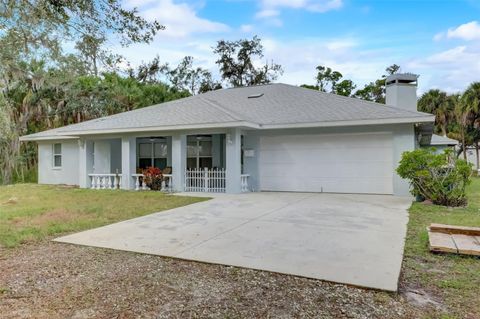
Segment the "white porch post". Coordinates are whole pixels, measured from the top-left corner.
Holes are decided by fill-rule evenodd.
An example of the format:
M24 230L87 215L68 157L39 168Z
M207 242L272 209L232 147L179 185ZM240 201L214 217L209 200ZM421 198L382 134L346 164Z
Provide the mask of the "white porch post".
M121 188L129 190L135 188L135 183L132 174L136 174L136 139L133 137L123 137L121 144L122 166L122 183Z
M241 193L241 130L236 128L229 131L226 135L226 193Z
M90 188L90 179L88 175L89 174L93 173L93 161L94 145L92 141L88 140L81 139L78 141L79 149L79 188Z
M187 140L187 136L184 134L177 134L172 136L172 151L171 155L172 161L172 178L173 190L177 192L184 192L184 176L186 168L186 158Z

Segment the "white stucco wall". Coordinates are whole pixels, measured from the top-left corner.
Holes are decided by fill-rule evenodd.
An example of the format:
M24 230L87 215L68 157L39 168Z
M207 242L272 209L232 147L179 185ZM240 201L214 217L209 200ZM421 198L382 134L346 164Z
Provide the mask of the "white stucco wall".
M466 153L467 155L467 161L472 164L472 169L476 170L480 169L480 167L477 167L477 159L476 150L473 148L468 148ZM459 156L458 158L463 159L464 159L463 151Z
M38 167L38 180L39 184L56 184L79 185L79 148L77 140L62 140L64 141L46 142L38 142L38 158L39 162ZM62 166L59 168L53 168L53 144L60 143L62 144Z

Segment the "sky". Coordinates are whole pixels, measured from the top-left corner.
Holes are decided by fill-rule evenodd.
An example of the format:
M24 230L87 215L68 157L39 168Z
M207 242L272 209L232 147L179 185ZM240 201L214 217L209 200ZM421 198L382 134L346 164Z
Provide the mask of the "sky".
M141 16L149 20L155 19L167 27L149 44L138 44L125 48L113 45L113 49L124 56L134 66L151 60L158 55L161 61L175 65L186 55L194 56L196 65L209 69L215 75L219 75L212 49L218 39L234 40L259 36L264 47L265 59L271 60L282 65L285 73L276 81L295 85L315 83L315 66L324 65L341 72L345 78L352 79L359 87L378 78L383 74L386 67L395 63L401 66L401 71L419 74L419 87L420 93L432 88L438 88L452 93L462 91L473 81L480 81L480 0L379 0L373 1L335 0L170 0L124 0L124 7L138 9Z

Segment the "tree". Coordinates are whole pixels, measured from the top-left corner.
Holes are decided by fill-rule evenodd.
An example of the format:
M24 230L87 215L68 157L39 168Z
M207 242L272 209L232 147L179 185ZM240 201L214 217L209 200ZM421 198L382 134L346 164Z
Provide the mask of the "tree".
M336 84L343 76L340 72L336 71L333 71L331 68L323 66L317 66L316 68L317 72L316 79L316 83L320 91L325 92L334 92Z
M451 136L455 138L461 142L461 147L460 151L462 151L464 159L467 160L467 146L472 144L474 135L472 131L474 121L475 121L476 114L479 110L479 104L476 98L471 102L466 94L462 95L453 95L452 97L454 105L454 114L456 119L458 130L457 132L451 133Z
M364 88L360 89L355 92L354 97L362 99L379 103L385 103L385 78L389 75L395 74L400 71L400 66L393 64L385 69L386 74L382 75L381 78L369 83L364 86Z
M255 64L264 57L263 50L260 37L254 36L252 40L244 39L233 41L219 40L213 52L219 56L215 64L219 65L222 79L226 81L234 87L245 86L270 83L276 80L279 75L283 74L283 70L281 66L273 62L266 61L261 67L256 67Z
M387 75L391 75L395 74L399 72L401 68L399 65L394 64L392 65L388 67L387 67L385 71L386 71Z
M136 8L130 10L123 8L120 0L67 0L63 1L49 0L23 0L9 1L0 1L0 28L8 33L14 31L15 35L25 50L50 48L51 41L65 40L69 39L75 42L82 36L95 34L95 36L101 39L112 33L120 36L120 40L123 45L140 42L148 42L152 41L156 33L165 28L156 20L150 22L140 16Z
M475 82L469 85L469 86L463 94L465 101L470 107L472 111L470 129L470 135L472 139L472 143L475 147L476 153L476 160L477 168L480 168L479 152L480 130L479 131L480 125L480 82Z
M356 85L350 80L343 80L336 84L334 90L333 94L334 93L338 95L350 97L351 96L353 91L356 87Z
M452 99L449 98L447 93L437 89L431 89L423 94L418 101L418 110L424 112L429 113L435 115L435 132L443 136L447 136L448 130L448 126L454 116Z
M300 87L332 93L344 96L350 96L355 88L357 86L351 80L343 79L343 76L340 72L332 70L330 67L320 66L315 67L317 71L316 80L316 85L312 85L304 84Z
M100 102L101 92L93 92L79 90L76 95L74 90L83 87L75 80L78 76L85 86L99 83L97 78L81 78L90 75L99 76L101 67L114 67L120 57L109 52L106 46L106 38L114 38L124 45L141 42L150 43L157 32L164 28L156 21L150 22L141 17L135 9L129 10L122 8L120 0L67 0L63 1L51 0L0 0L0 89L3 94L1 104L2 118L0 164L2 183L11 182L12 173L22 167L24 156L32 153L32 144L19 144L18 137L22 135L93 117L103 113L103 106ZM65 42L73 42L81 55L63 54L62 47ZM75 101L79 101L84 100L84 104L75 106ZM85 92L89 93L82 99ZM28 158L27 163L34 159Z
M221 85L213 80L211 73L207 70L200 67L193 67L194 59L190 56L186 56L175 69L168 69L167 74L168 79L171 84L180 91L184 90L189 92L193 95L222 87Z
M85 65L85 69L90 75L98 76L100 67L107 71L117 70L117 65L124 59L121 55L112 53L108 50L104 48L106 41L105 37L100 37L93 35L87 34L81 36L81 37L74 47L80 52L79 56L84 64Z
M161 64L158 54L152 61L146 63L142 63L136 70L130 67L127 71L130 78L133 78L142 83L156 83L160 82L160 76L164 75L168 72L169 68L168 69L168 64Z

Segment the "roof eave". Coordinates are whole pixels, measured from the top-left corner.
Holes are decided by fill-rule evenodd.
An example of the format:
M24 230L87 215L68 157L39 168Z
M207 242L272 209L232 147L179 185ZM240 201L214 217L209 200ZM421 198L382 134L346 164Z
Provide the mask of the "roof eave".
M67 136L71 136L73 134L77 136L88 135L105 134L126 133L145 132L168 131L173 131L195 129L207 129L222 128L241 127L258 129L259 125L255 123L243 121L237 121L239 122L216 123L197 124L191 125L181 125L159 126L142 127L126 128L110 129L98 130L84 130L63 132L60 130L57 137Z
M23 142L32 141L40 141L59 140L74 140L79 138L78 136L66 135L59 136L59 135L38 136L36 136L24 135L26 136L20 136L19 140Z
M261 125L261 129L271 129L294 128L324 127L356 126L367 125L396 124L414 123L430 123L434 122L435 118L434 116L424 116L420 117L380 119L349 120L347 121L340 121L318 122L303 123L281 124L271 124Z

